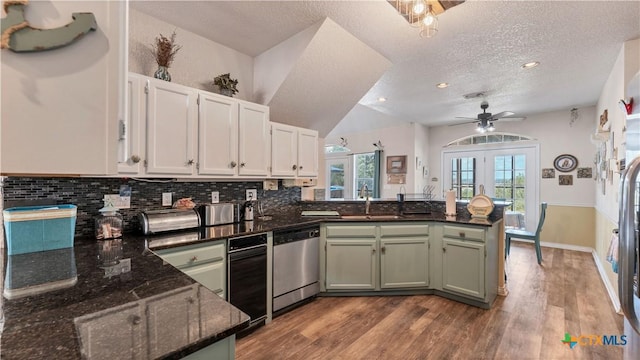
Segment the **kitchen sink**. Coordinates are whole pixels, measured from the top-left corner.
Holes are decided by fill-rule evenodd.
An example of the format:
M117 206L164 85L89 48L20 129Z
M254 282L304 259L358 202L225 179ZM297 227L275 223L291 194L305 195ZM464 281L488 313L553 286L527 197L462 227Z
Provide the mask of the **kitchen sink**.
M341 219L358 220L386 220L399 219L403 218L403 216L397 215L343 215L342 214Z

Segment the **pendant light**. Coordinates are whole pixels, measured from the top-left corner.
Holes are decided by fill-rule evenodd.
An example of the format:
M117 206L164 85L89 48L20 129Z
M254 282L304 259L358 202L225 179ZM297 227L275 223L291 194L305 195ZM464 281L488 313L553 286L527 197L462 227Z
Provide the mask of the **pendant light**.
M428 6L428 10L423 19L419 22L421 28L420 32L420 36L423 37L430 38L436 35L438 31L438 20L436 15L433 11L431 3Z
M418 28L422 26L421 21L427 9L427 4L425 0L414 0L411 4L411 10L409 14L409 22L412 27L416 27Z

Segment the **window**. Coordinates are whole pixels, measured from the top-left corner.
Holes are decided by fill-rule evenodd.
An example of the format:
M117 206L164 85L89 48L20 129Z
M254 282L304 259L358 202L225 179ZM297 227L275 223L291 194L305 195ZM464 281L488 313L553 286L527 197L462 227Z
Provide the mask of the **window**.
M504 155L504 156L494 156L495 197L502 198L512 202L512 210L525 213L525 182L526 160L525 155Z
M459 199L470 199L475 196L476 174L476 162L474 157L466 157L462 158L452 158L451 179L452 188L456 190L458 200Z
M366 183L366 185L370 196L379 193L375 187L375 181L377 168L375 158L375 152L368 153L358 154L354 155L354 176L354 182L357 195L356 197L361 197L359 192Z

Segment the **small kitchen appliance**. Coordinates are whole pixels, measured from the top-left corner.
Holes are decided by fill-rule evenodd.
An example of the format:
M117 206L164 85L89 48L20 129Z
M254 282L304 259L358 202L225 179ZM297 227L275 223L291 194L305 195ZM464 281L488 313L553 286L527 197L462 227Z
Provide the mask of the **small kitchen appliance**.
M197 210L193 209L164 209L162 210L153 210L141 212L139 215L140 224L142 231L145 235L154 234L170 231L188 229L200 227L201 219Z
M218 203L214 204L207 204L199 206L200 215L204 226L209 226L226 224L235 223L235 207L239 205L232 203Z

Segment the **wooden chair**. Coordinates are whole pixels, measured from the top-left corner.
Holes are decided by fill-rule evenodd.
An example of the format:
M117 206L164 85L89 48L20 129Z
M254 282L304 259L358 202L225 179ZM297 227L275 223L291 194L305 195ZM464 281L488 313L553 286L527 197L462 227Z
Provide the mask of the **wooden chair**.
M547 205L546 201L541 203L541 209L540 218L537 227L536 232L534 233L523 230L513 229L509 229L505 230L505 236L506 252L507 256L509 255L511 238L525 239L530 240L534 240L538 264L541 264L542 260L542 256L540 246L540 234L544 223Z

